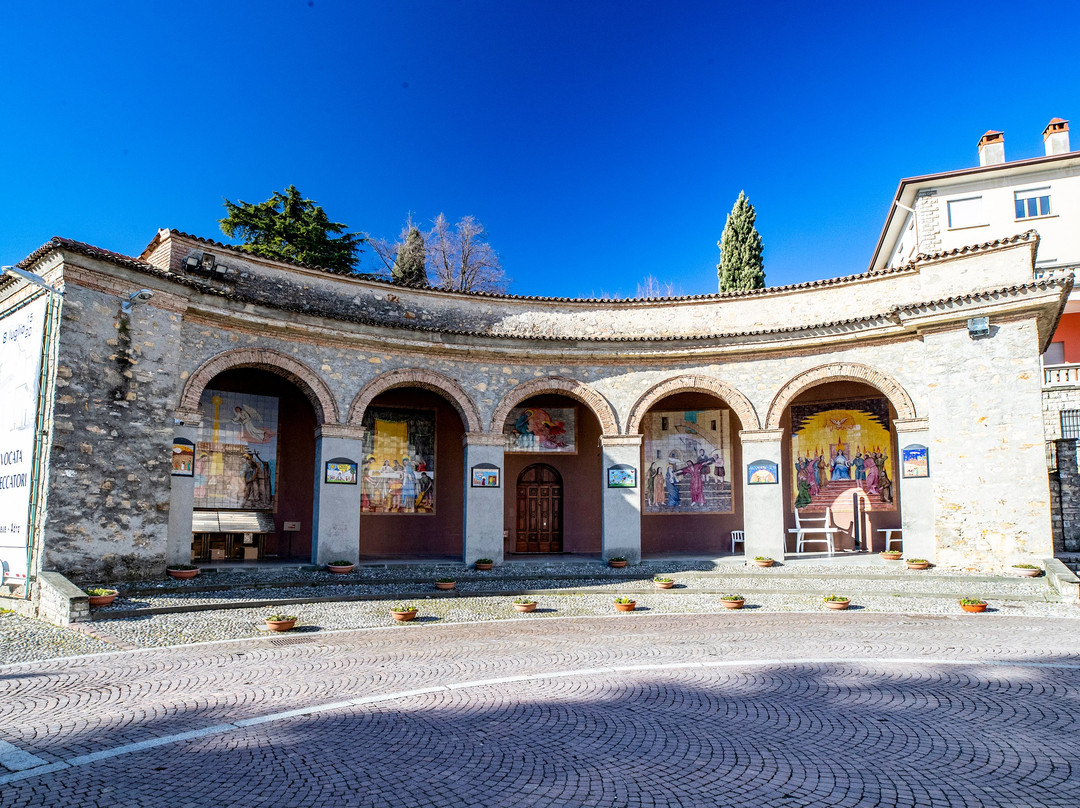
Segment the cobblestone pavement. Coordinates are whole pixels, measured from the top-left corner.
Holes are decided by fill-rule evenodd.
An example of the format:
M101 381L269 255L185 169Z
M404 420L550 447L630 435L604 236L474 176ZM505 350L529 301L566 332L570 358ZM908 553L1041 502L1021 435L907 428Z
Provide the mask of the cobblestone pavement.
M1080 620L1005 616L766 613L761 611L684 615L634 614L612 617L450 624L434 622L388 629L316 633L92 656L0 667L0 804L6 806L424 806L1075 806L1079 802L1072 765L1080 753L1075 715L1080 703Z

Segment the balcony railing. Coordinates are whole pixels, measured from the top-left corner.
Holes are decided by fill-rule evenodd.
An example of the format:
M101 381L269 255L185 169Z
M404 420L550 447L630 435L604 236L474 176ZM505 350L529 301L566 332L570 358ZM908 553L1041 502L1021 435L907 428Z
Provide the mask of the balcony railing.
M1080 385L1080 363L1072 363L1068 364L1044 365L1043 369L1044 375L1044 386L1075 385Z
M1061 277L1067 275L1075 275L1077 270L1080 269L1080 265L1072 264L1049 267L1035 268L1033 272L1033 276L1036 281L1044 278Z

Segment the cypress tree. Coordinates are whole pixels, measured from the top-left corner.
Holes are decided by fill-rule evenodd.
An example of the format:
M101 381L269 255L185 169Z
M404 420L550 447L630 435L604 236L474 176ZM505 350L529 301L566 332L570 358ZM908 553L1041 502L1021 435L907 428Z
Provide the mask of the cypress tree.
M410 286L428 286L426 267L424 238L419 229L414 226L410 226L405 241L399 246L391 273L392 278L395 282Z
M718 268L719 292L742 291L765 287L762 240L755 227L756 213L742 190L728 218L718 246L722 252Z

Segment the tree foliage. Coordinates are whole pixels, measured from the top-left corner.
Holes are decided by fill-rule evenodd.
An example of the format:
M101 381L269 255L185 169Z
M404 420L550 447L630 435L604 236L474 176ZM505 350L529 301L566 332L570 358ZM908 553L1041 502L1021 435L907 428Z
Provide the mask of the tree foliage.
M361 234L347 232L347 225L330 221L322 207L303 197L295 186L290 185L284 192L276 192L267 201L257 204L224 200L228 215L220 221L221 230L229 237L241 241L240 249L264 257L288 260L345 274L351 274L366 238Z
M727 220L718 246L722 252L718 268L719 292L740 291L763 288L765 284L762 240L755 227L756 211L742 190Z
M472 216L465 216L453 226L441 212L433 222L433 227L426 237L428 268L434 275L437 287L453 291L473 292L477 291L496 292L505 292L509 286L497 254L486 239L485 227Z
M410 214L397 240L393 242L379 238L372 238L369 243L394 282L412 286L428 286L426 249L424 235L414 222Z

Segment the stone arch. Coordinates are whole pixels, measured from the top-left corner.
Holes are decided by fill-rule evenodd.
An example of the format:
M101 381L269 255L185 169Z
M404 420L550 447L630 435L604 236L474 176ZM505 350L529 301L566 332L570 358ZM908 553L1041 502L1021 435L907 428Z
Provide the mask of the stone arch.
M886 396L896 411L898 419L910 419L916 417L915 407L909 395L903 387L891 377L866 365L849 362L843 362L824 365L803 372L786 383L775 396L770 404L765 429L778 429L784 412L792 400L801 393L809 388L833 381L851 381L864 383L875 387Z
M618 423L613 409L606 399L590 387L578 381L562 377L547 377L534 379L519 385L505 395L491 418L491 432L501 434L510 411L521 402L533 396L548 393L564 394L579 401L589 407L600 422L602 435L618 435Z
M202 392L214 377L225 371L240 368L254 368L270 371L294 383L306 396L314 408L318 425L340 423L337 404L332 392L319 375L302 362L275 350L264 348L241 348L224 352L213 357L196 370L187 380L182 395L179 410L191 412L197 411Z
M419 368L402 368L380 374L361 389L350 406L347 424L359 426L367 408L375 397L388 390L404 387L417 387L429 390L446 396L461 418L467 432L473 433L482 431L482 424L478 409L464 389L453 379L431 371Z
M704 392L712 394L725 401L738 417L743 430L759 430L759 421L756 411L748 398L735 388L719 379L702 375L684 375L665 380L654 386L644 393L632 407L627 423L627 434L635 434L640 431L642 421L647 411L665 397L684 392Z

